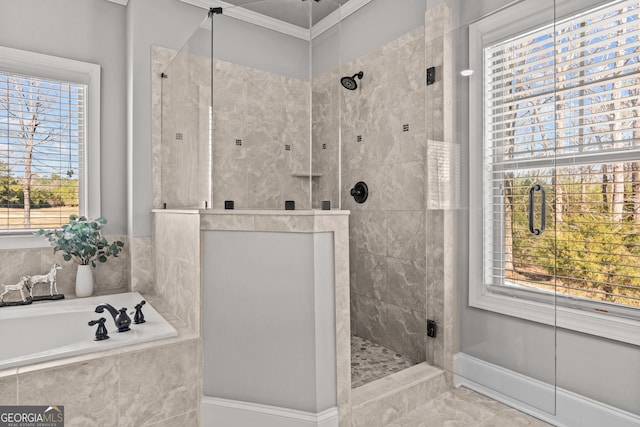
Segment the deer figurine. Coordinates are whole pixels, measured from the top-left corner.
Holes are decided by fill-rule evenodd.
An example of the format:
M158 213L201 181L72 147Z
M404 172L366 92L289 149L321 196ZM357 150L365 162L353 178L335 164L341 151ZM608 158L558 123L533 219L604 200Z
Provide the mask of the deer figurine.
M0 302L3 302L4 296L8 293L12 291L19 291L23 302L27 302L24 291L26 287L26 290L31 294L30 280L29 276L23 276L16 285L3 285L5 289L3 293L0 296Z
M54 296L54 289L56 295L58 293L56 281L57 271L63 267L58 263L54 263L47 274L31 276L30 279L30 295L33 299L33 290L37 284L45 283L49 284L50 288L50 295Z

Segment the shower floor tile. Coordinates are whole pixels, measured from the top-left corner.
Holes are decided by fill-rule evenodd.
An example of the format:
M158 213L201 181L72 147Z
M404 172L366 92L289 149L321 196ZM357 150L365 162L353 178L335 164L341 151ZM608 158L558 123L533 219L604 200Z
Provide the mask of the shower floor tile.
M399 371L403 370L414 365L413 363L399 354L391 350L362 338L357 336L351 336L351 366L352 388L356 388L365 384Z

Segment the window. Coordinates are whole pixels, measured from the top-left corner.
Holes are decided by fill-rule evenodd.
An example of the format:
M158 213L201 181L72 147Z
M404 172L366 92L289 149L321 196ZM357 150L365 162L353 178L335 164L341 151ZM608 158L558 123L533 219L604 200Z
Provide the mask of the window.
M100 69L98 65L0 47L0 236L31 235L33 229L58 227L66 222L70 214L99 216L99 115Z
M483 136L482 145L471 158L483 163L470 183L480 182L472 193L480 192L481 221L471 216L472 226L484 231L471 246L481 250L484 259L475 262L474 275L483 278L481 285L470 285L472 305L489 308L482 298L492 295L500 301L487 304L497 311L548 323L554 323L553 302L558 305L558 325L593 333L596 328L575 325L585 323L578 310L603 316L608 320L627 319L627 327L640 318L640 59L640 22L638 1L619 1L546 24L538 23L525 32L476 37L482 41L473 47L476 62L484 70L474 84L477 98L471 114L484 120L474 127ZM509 308L495 309L514 297L520 300Z

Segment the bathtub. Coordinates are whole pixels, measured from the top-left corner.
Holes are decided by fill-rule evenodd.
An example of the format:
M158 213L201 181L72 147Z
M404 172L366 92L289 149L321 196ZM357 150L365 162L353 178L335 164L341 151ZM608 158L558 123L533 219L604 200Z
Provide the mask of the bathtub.
M21 306L0 308L0 370L106 350L177 336L176 331L148 302L142 307L146 322L141 324L133 324L134 307L144 299L138 292L127 293L87 298L44 302ZM95 307L102 303L109 303L117 309L128 307L127 312L132 320L130 332L118 333L112 317L107 310L100 314L95 312ZM89 321L101 318L108 318L105 324L110 338L102 341L94 341L96 326L88 326Z

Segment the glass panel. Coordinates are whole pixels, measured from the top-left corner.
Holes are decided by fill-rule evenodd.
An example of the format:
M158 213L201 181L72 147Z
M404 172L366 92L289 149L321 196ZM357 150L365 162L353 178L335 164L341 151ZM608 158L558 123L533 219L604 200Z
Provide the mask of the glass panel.
M286 202L295 202L295 209L311 209L311 184L309 176L311 165L311 138L310 31L309 27L311 2L302 2L298 0L272 0L245 4L240 7L227 7L220 18L214 20L213 31L213 153L212 162L213 200L212 207L220 209L232 201L235 209L285 209ZM241 16L255 13L279 16L279 21L271 21L282 31L277 31L244 21Z
M293 202L296 209L321 208L325 200L325 207L339 208L339 111L340 24L323 27L326 18L335 23L339 20L339 7L344 1L326 1L270 0L225 7L221 14L215 14L200 26L164 72L162 82L162 124L160 194L155 203L156 207L206 208L265 209L284 209L287 202ZM317 25L314 42L310 44L312 25ZM325 84L330 73L334 73L332 86ZM311 115L314 108L319 118L312 124ZM314 152L317 158L314 171L311 164ZM315 141L312 145L312 128L316 126ZM318 195L312 200L314 190Z
M402 373L384 381L393 388L411 390L417 380L430 383L444 391L443 376L426 362L432 362L435 349L427 337L428 298L427 277L439 261L427 257L426 237L429 220L425 220L425 173L428 161L426 157L425 50L424 9L418 9L417 2L394 2L394 7L386 7L383 2L372 1L344 20L342 26L342 65L330 79L340 103L341 168L342 172L341 193L343 208L350 210L350 244L352 343L352 403L368 390L364 384L413 366L412 372ZM360 181L367 185L368 195L365 201L358 191ZM442 158L440 173L448 176L450 169L446 159ZM435 228L442 225L442 214L430 223Z
M210 93L211 81L210 36L211 20L207 17L162 73L162 91L161 176L160 206L155 207L180 208L204 208L210 205Z
M556 176L557 244L558 324L561 328L572 316L577 316L577 325L584 325L590 318L597 326L594 333L588 328L584 333L560 328L557 339L557 370L562 381L559 385L559 405L570 396L591 399L614 408L604 422L610 425L634 425L640 423L640 370L639 363L640 294L638 237L638 181L639 141L636 100L640 83L637 76L639 70L638 37L640 30L637 1L613 1L601 6L582 4L582 12L564 11L559 14L558 35L558 84L557 101L559 134Z
M553 0L534 1L526 0L497 11L483 10L481 6L466 10L451 10L445 4L427 11L427 34L443 16L458 16L462 20L459 28L445 25L444 38L433 37L432 60L427 46L427 64L443 56L443 67L455 70L452 76L445 75L441 96L437 84L427 87L427 104L431 97L457 100L452 113L444 112L444 131L442 135L433 134L436 142L428 141L427 152L440 152L443 144L461 176L450 179L443 193L461 194L460 204L450 206L434 196L429 201L427 216L436 216L441 209L445 218L444 236L457 235L457 240L443 238L444 253L457 253L457 272L459 299L458 327L448 334L447 319L454 319L445 300L453 298L455 285L444 270L444 336L435 339L434 363L455 373L458 383L500 399L508 399L523 408L554 414L556 409L556 306L555 301L556 241L555 232L559 197L556 191L555 4ZM427 108L427 122L438 123L440 111ZM457 208L460 213L457 229L447 225L447 217L454 223ZM438 178L427 183L429 188L443 182ZM427 245L436 244L428 234ZM447 114L454 114L450 122Z
M312 208L317 209L340 209L341 205L340 192L340 150L341 140L340 129L341 107L341 96L344 90L340 84L341 72L340 64L341 54L341 22L320 34L313 34L313 39L311 45L312 53L312 170ZM312 1L314 14L322 7L322 16L336 16L340 19L340 3L328 0L317 3Z

